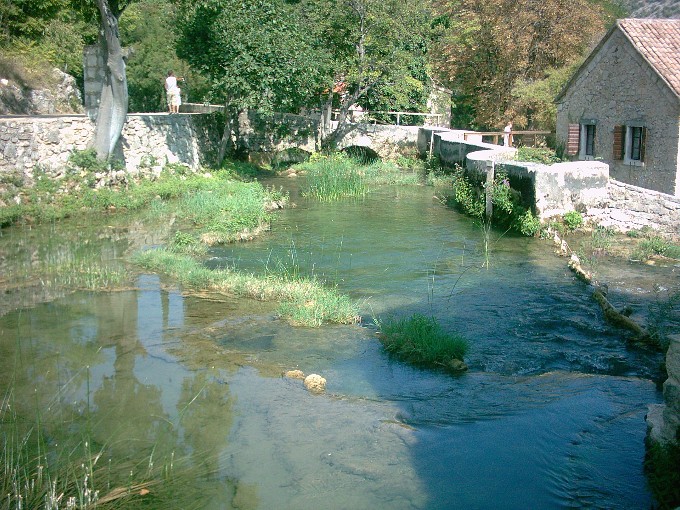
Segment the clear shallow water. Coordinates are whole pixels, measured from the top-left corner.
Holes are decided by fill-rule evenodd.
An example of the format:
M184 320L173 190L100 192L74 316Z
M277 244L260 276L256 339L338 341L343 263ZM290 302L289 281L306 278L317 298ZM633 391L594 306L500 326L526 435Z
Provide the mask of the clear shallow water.
M133 290L111 293L78 293L0 316L0 384L13 389L22 415L33 416L38 408L53 445L85 431L115 459L139 459L153 452L158 463L172 455L189 467L191 503L177 506L201 508L649 508L652 502L642 473L646 406L661 399L654 383L660 356L627 346L620 334L606 327L588 294L542 241L503 237L494 244L488 269L482 269L480 230L432 200L432 189L402 190L387 187L364 201L329 204L308 203L294 196L298 206L278 215L271 234L255 242L214 250L212 262L261 272L266 265L282 263L291 270L326 277L362 303L365 326L330 326L317 329L294 328L276 319L273 305L216 296L186 297L154 275L140 275ZM434 314L445 328L460 331L470 340L469 372L458 377L413 368L386 357L375 337L370 318L417 313ZM619 281L610 298L645 310L654 281L678 278L673 272L652 268L628 287L625 272L606 268ZM281 378L282 371L294 368L321 374L329 381L326 395L307 394L300 381ZM144 244L145 234L127 240L116 237L116 249L102 248L121 256ZM20 244L15 231L12 246Z

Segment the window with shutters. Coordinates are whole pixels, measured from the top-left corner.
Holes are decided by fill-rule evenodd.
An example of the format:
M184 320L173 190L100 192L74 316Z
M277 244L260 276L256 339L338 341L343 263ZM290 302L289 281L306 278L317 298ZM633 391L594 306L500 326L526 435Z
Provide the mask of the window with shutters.
M590 160L595 159L595 144L596 128L595 124L588 123L580 125L580 142L579 159Z
M644 165L647 133L647 128L641 125L625 125L624 154L624 163L629 165L640 166Z

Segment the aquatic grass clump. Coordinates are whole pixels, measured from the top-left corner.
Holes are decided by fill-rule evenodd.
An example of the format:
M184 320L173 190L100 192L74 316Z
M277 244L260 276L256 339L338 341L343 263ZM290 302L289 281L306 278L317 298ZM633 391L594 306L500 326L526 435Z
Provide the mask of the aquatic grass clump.
M468 342L460 335L446 333L435 318L416 313L409 318L393 319L377 322L380 329L380 339L386 351L405 361L416 365L443 368L448 370L459 371L467 369L462 360L468 349Z
M201 228L202 232L209 235L212 240L210 244L225 243L238 240L251 233L268 229L272 214L267 209L267 205L274 201L281 201L280 197L267 190L258 182L247 183L236 181L219 181L214 185L185 196L179 201L178 208L179 214Z
M322 201L331 201L347 197L362 197L368 192L368 188L363 177L359 171L360 163L342 154L334 154L324 157L299 165L307 174L306 184L302 190L302 195L312 197Z
M272 274L262 277L226 269L210 269L191 257L162 249L139 252L133 259L136 263L149 270L166 274L183 285L199 290L209 290L266 301L281 301L279 314L294 324L313 327L317 327L324 323L352 324L359 321L358 306L335 289L326 287L316 279L292 278L284 274L278 275Z

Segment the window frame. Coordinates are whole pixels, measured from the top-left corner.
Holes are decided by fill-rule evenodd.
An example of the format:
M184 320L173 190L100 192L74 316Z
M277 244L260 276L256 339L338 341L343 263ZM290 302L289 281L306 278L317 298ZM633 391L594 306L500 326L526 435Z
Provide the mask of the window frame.
M625 124L624 153L623 161L626 165L643 167L645 164L645 150L647 134L647 128L643 123L635 122ZM639 133L639 138L632 136L636 133ZM638 143L637 148L635 145L636 139Z
M595 141L597 134L597 122L590 120L585 120L580 123L579 132L579 160L594 160L596 157L596 148Z

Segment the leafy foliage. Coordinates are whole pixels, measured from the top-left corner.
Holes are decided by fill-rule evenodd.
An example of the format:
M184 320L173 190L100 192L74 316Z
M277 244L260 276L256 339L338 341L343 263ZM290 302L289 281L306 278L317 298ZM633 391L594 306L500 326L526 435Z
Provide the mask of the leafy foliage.
M128 78L129 104L130 111L139 112L166 111L167 110L164 86L164 80L169 69L184 80L180 84L184 101L189 100L202 103L206 95L206 81L197 73L190 71L188 64L177 57L175 50L177 36L173 21L175 8L173 3L168 0L142 0L128 7L121 17L119 24L122 44L126 47L132 48L132 54L127 62L126 73Z
M437 51L433 52L436 67L454 90L454 125L488 129L502 125L507 116L524 115L523 123L533 124L533 114L514 103L511 91L516 83L526 83L544 79L549 70L558 69L575 61L603 31L606 17L601 7L587 0L501 0L497 3L483 0L436 0L435 5L441 17L439 25L443 28Z
M179 30L178 53L199 71L210 77L213 97L239 110L250 107L265 110L293 111L306 103L311 98L316 98L327 83L323 78L323 69L327 62L324 52L315 47L308 28L300 17L294 15L294 7L279 0L259 0L251 2L236 0L210 0L199 2L179 1L178 26Z
M517 191L511 188L507 175L501 172L497 173L493 182L488 189L486 185L477 184L467 177L463 168L456 168L452 174L452 182L453 194L447 198L449 204L463 213L480 220L485 219L486 211L486 190L491 193L493 208L493 217L489 219L496 226L516 231L526 236L534 236L540 229L540 220L534 216L532 212L522 205L521 194Z
M563 221L568 230L573 231L580 227L583 223L583 217L581 213L577 211L570 211L565 213L563 217Z

